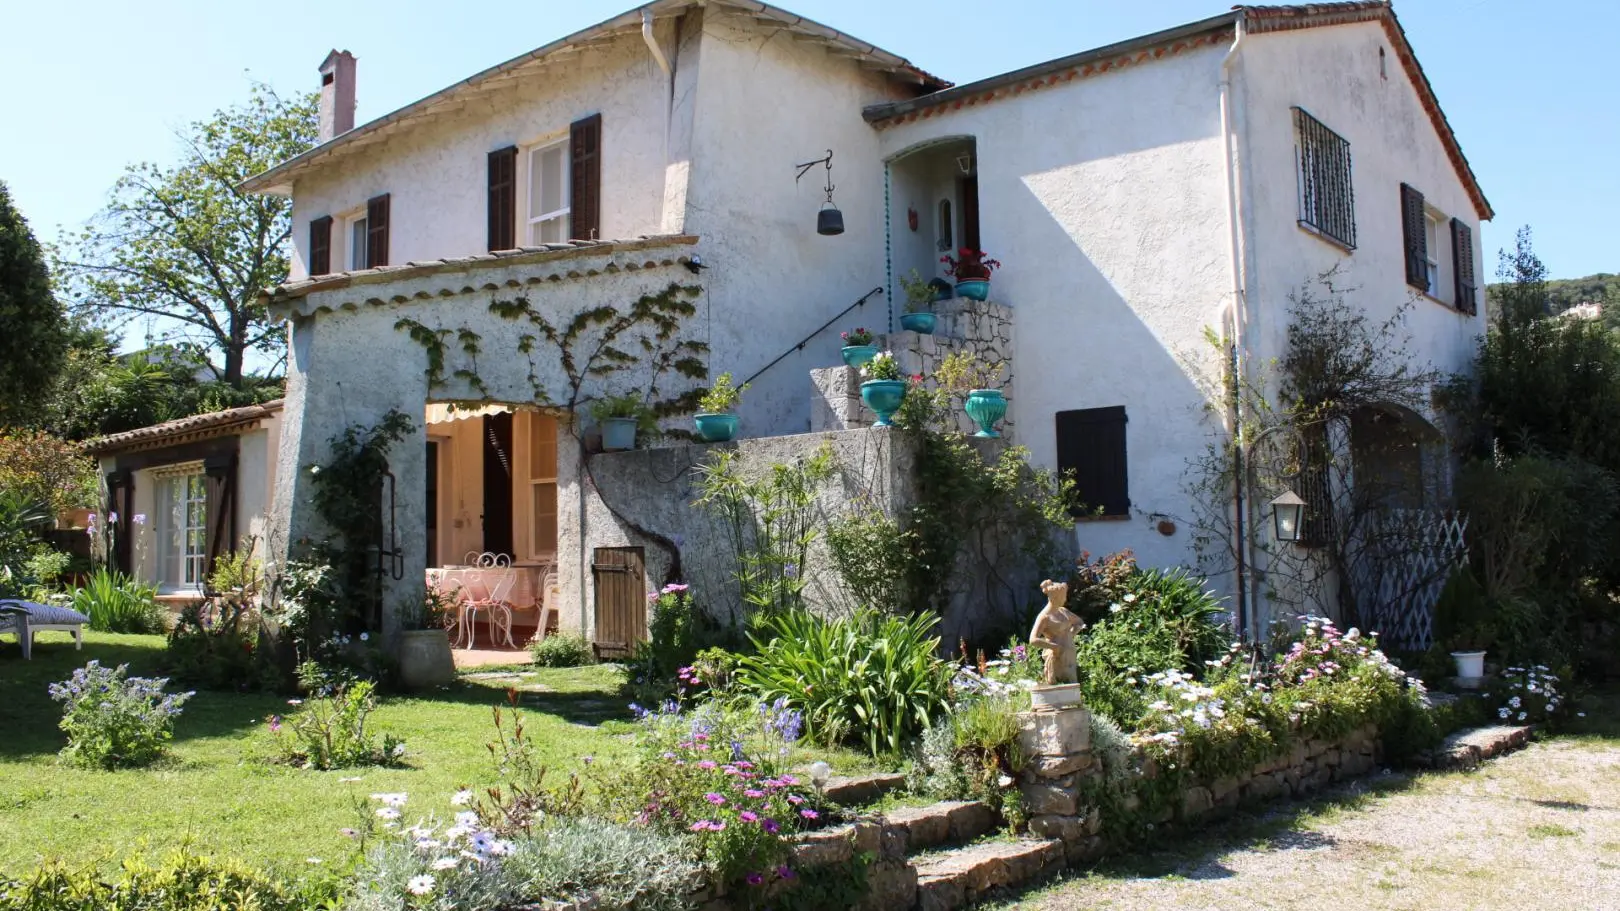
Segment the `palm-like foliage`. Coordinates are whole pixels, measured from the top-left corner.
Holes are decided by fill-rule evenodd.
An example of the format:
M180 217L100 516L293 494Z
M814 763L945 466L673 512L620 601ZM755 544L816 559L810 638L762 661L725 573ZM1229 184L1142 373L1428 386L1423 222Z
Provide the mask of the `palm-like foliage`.
M823 619L800 609L762 618L753 639L758 653L741 660L738 681L764 701L783 699L804 714L807 733L823 742L851 739L861 741L872 754L899 753L913 736L930 726L934 717L945 710L950 667L937 657L940 640L930 634L938 619L932 613L900 618L863 610L847 618Z

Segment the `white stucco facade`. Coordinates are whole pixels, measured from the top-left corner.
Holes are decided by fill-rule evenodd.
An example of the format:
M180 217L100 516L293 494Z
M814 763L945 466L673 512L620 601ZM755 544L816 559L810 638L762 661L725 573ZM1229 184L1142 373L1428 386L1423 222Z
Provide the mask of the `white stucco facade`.
M1198 557L1190 464L1225 432L1225 403L1215 399L1226 356L1209 338L1236 343L1251 374L1283 351L1290 294L1330 268L1374 322L1408 302L1416 354L1446 373L1465 366L1484 330L1484 317L1457 311L1448 250L1441 258L1438 301L1405 284L1399 185L1418 187L1436 218L1459 218L1474 235L1474 275L1483 276L1477 227L1487 208L1385 8L1254 8L920 98L917 71L896 71L878 49L782 26L781 10L657 0L645 34L620 30L440 101L411 117L278 178L294 195L295 277L303 277L309 219L334 216L333 270L347 261L342 219L382 192L391 195L389 262L402 264L481 254L487 244L486 154L566 136L571 121L602 114L601 235L680 247L653 253L606 249L600 262L554 268L538 260L469 268L464 287L456 267L379 274L277 303L293 320L286 431L280 450L275 527L295 538L303 527L299 471L341 427L434 400L530 401L524 359L486 357L477 365L488 389L426 389L421 348L394 327L402 316L439 328L476 325L488 351L511 351L517 331L486 314L488 300L520 288L561 318L598 303L618 305L674 279L702 286L684 334L709 346L709 371L754 381L740 409L745 438L811 430L811 370L837 364L840 329L890 330L901 309L900 275L940 276L941 200L950 200L949 248L966 242L965 181L975 181L979 245L1002 262L990 298L1012 312L1012 370L1018 375L1017 441L1044 467L1058 467L1056 414L1122 405L1127 415L1128 512L1075 524L1075 548L1099 554L1131 549L1145 566L1191 565ZM1358 243L1353 252L1301 228L1294 108L1301 108L1349 141ZM562 572L565 600L587 624L586 479L572 452L559 458L559 552L578 561ZM843 234L814 233L828 173L818 165L795 182L795 166L828 154ZM420 543L421 505L402 502L398 520L408 552ZM395 470L403 479L421 473L421 438L409 440ZM525 245L527 155L518 155L518 242ZM890 291L832 325L816 330L875 287ZM707 267L696 276L676 268L695 256Z

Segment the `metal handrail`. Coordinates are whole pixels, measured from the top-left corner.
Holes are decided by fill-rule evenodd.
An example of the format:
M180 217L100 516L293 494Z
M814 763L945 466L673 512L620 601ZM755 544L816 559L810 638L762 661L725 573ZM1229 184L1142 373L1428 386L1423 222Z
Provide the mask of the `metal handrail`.
M868 292L797 343L782 353L765 366L743 381L741 385L746 386L790 355L797 351L802 351L807 343L830 327L840 319L855 309L864 305L874 295L885 293L883 287L879 286Z

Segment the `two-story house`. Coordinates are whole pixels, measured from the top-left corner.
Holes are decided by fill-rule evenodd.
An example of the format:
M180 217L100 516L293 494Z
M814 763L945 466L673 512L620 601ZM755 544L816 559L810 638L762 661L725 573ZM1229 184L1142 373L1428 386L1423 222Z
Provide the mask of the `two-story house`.
M1245 363L1262 364L1282 350L1290 291L1336 265L1371 318L1419 298L1409 320L1424 353L1440 370L1463 367L1480 337L1478 222L1492 213L1389 4L1375 1L1246 8L956 87L867 42L755 0L657 0L506 62L361 126L354 126L355 58L335 51L321 67L321 145L247 182L249 191L291 195L296 222L293 278L266 298L291 327L289 378L272 527L280 547L310 530L307 472L334 433L397 408L422 418L415 436L391 458L406 568L400 591L427 568L491 550L542 569L561 623L600 635L599 547L682 539L682 527L595 529L599 490L577 442L590 423L566 404L650 383L627 369L602 382L577 377L556 349L534 342L535 322L492 314L491 303L516 301L558 326L597 306L624 307L673 283L699 287L676 335L708 345L708 370L752 381L741 411L744 438L831 431L806 372L837 364L840 328L896 329L900 275L939 276L941 251L980 246L1002 261L991 298L1011 324L1002 346L1016 381L1012 435L1043 466L1077 470L1083 496L1101 512L1076 523L1075 546L1097 553L1131 547L1145 564L1192 563L1192 530L1165 518L1188 516L1187 466L1206 446L1211 384L1227 358L1205 341L1211 330ZM815 231L829 181L845 230L831 237ZM408 329L442 339L435 353ZM831 156L799 181L799 164Z

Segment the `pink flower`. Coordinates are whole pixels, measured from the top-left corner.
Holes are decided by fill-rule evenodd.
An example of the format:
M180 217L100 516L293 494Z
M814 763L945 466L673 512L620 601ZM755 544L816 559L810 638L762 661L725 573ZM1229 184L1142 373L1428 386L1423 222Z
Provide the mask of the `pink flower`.
M765 792L753 788L744 791L744 796L753 799L762 799L767 796Z
M768 833L773 834L777 834L780 830L780 825L774 819L766 818L761 824L762 828Z
M706 831L710 827L710 822L707 820L700 820L695 822L689 827L691 831L698 832Z
M795 874L791 868L785 865L782 865L776 868L776 874L780 879L787 880L794 878Z
M750 761L742 760L734 763L736 768L744 770L751 770L754 766Z
M738 816L742 821L751 823L758 821L759 818L757 814L751 811L744 811Z
M797 795L788 795L787 800L789 803L796 806L804 802L804 798Z
M803 818L811 820L817 819L819 817L819 813L815 810L806 808L800 810L800 814Z
M717 764L711 760L704 760L698 763L699 768L706 770L712 770L717 768Z
M712 804L718 806L724 805L726 802L726 798L718 793L711 792L706 794L705 795L705 799Z
M780 781L786 785L795 785L799 784L799 780L794 775L784 775L780 777Z
M745 877L747 884L754 886L762 885L764 878L762 874L758 872L751 872Z

